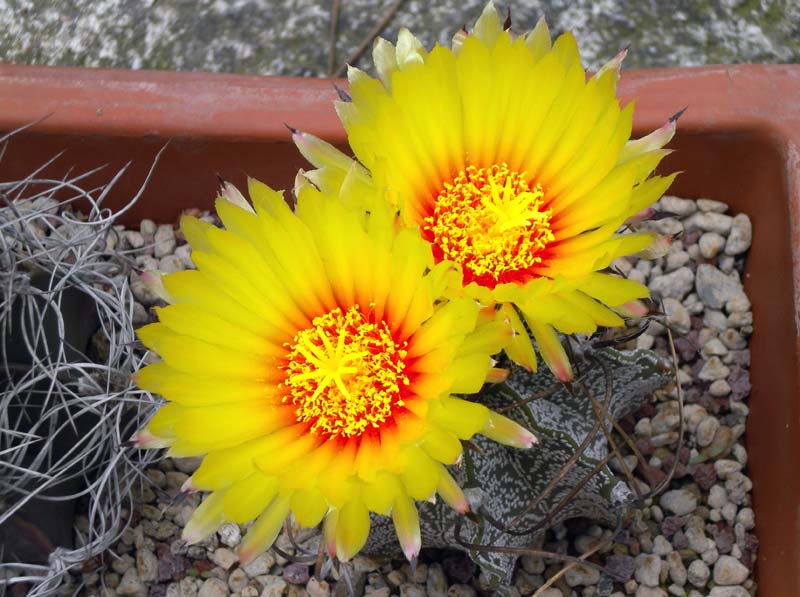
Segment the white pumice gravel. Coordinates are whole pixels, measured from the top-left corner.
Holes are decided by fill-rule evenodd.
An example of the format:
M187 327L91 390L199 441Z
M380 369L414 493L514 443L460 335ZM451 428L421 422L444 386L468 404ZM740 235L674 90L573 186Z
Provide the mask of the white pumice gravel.
M750 386L747 341L753 330L751 308L741 282L745 256L752 240L752 227L746 214L730 215L724 202L663 197L656 208L678 215L651 223L661 233L681 233L665 256L653 261L619 259L614 266L629 278L647 284L656 300L662 300L667 319L653 325L628 346L652 349L668 355L665 323L674 335L685 404L679 413L674 389L659 390L629 421L629 433L646 460L651 482L663 478L675 461L678 426L682 423L686 434L674 477L666 491L634 514L630 525L609 547L591 556L591 561L605 567L605 573L583 566L570 569L541 595L547 597L689 596L746 597L756 593L752 570L757 551L756 524L750 494L752 483L747 476L747 452L743 442ZM107 597L126 595L146 597L258 597L345 597L348 590L335 572L324 579L313 579L313 568L299 567L271 551L240 568L234 557L246 525L227 524L202 544L185 547L179 540L181 530L200 498L195 494L176 501L181 485L200 463L196 459L162 460L145 474L154 488L145 487L136 497L131 522L107 565L74 578L75 585L86 583L82 594ZM424 554L414 576L404 560L384 561L357 555L352 563L363 593L379 597L472 597L486 591L478 574L461 577L458 566L438 552ZM137 229L120 229L116 249L129 251L139 268L175 271L192 267L189 247L172 226L143 220ZM560 525L547 545L578 556L611 536L611 531L592 524ZM522 557L510 593L514 597L531 594L562 569L564 565L530 557ZM138 302L133 309L138 326L154 320L153 307L162 304L133 273L129 280ZM320 539L316 534L299 532L300 545L316 551ZM287 535L278 539L283 551L295 553ZM649 491L641 464L637 470L638 486ZM194 212L208 222L218 223L212 214ZM637 467L635 457L627 455L626 465ZM612 469L621 474L619 462L611 461Z

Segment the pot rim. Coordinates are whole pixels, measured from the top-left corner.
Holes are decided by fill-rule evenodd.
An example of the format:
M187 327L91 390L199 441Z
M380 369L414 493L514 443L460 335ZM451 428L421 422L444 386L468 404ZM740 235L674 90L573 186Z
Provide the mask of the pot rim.
M763 295L754 316L775 319L775 303L790 304L785 295L791 292L792 322L780 320L777 328L760 328L758 319L754 337L760 349L761 372L780 377L780 385L774 379L756 378L752 414L770 422L758 434L758 455L752 455L753 468L766 467L754 475L766 482L764 489L754 488L759 534L776 545L759 553L759 588L772 596L800 594L800 482L793 466L800 454L800 316L800 65L711 66L624 71L618 88L623 102L637 97L633 128L638 135L656 129L680 109L689 107L679 120L677 141L690 141L693 136L719 139L734 138L750 152L749 140L757 141L753 150L780 157L780 179L774 186L781 189L780 195L752 205L755 214L762 207L786 202L786 213L773 214L772 221L785 227L771 235L788 240L785 250L787 268L790 255L792 271L781 271L780 255L761 271L761 282L773 276L789 278L779 297ZM187 139L212 145L216 141L276 144L278 157L288 160L297 159L286 124L296 126L338 145L346 145L346 138L331 103L338 97L333 84L347 87L344 80L221 74L7 65L0 64L0 130L14 130L50 114L24 133L31 138L44 135L149 140L162 144L165 138ZM787 368L776 372L772 365L776 331L787 337L779 340ZM783 411L774 407L770 393L778 384L785 390ZM758 508L760 501L782 503L781 512ZM758 228L755 235L771 236L770 230ZM793 454L772 452L792 448Z

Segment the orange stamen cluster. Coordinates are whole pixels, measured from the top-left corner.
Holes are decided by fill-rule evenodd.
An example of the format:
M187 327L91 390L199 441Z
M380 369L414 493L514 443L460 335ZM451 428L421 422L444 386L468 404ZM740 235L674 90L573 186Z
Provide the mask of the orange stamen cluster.
M509 280L508 274L523 272L542 261L541 252L555 237L550 228L551 210L542 210L544 194L540 185L531 186L524 172L511 171L505 163L485 168L470 166L459 172L452 182L446 182L433 203L433 212L423 219L422 232L434 247L434 252L438 259L452 261L462 266L466 282L475 281L492 287L498 283Z
M407 342L396 343L385 321L373 321L355 305L344 312L338 307L313 319L311 327L299 331L291 341L285 345L289 350L284 368L288 374L282 385L288 390L282 401L296 407L295 414L299 422L312 422L310 432L333 437L348 438L361 435L371 429L379 429L391 420L397 409L405 404L403 399L410 383L408 376L404 374Z

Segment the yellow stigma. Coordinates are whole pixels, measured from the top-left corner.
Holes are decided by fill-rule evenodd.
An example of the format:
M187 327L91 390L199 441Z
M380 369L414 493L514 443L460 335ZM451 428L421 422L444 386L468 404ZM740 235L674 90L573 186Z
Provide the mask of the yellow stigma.
M551 210L542 210L543 192L540 184L531 187L524 172L512 172L504 163L486 168L471 166L459 172L452 182L446 182L434 201L433 212L423 220L422 231L433 245L438 258L462 264L466 282L476 280L480 283L497 284L503 275L521 272L543 260L538 253L555 237L550 228Z
M312 320L312 326L297 333L291 342L285 344L289 351L285 368L287 376L282 385L288 390L282 401L297 407L295 412L298 422L312 422L310 432L347 438L360 435L370 429L379 429L391 419L397 407L404 406L405 387L409 386L409 379L404 373L407 342L396 343L385 321L373 321L355 305L344 312L338 307Z

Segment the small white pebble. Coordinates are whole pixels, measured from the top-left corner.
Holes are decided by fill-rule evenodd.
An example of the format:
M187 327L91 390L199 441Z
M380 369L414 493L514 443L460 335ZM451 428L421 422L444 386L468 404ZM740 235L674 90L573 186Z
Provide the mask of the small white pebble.
M142 235L154 235L157 229L157 226L153 220L147 219L143 219L140 223L139 229Z
M723 213L728 210L728 205L725 203L720 201L709 199L701 198L696 200L696 204L698 209L702 212L710 212Z
M746 448L741 444L736 443L733 447L732 451L734 456L739 463L743 465L743 466L747 464L748 457Z
M652 427L650 418L645 417L638 420L635 426L634 430L637 435L644 436L648 436L652 435Z
M728 382L724 379L720 379L714 381L709 387L709 395L716 397L723 397L729 395L731 392L731 388Z
M754 528L755 524L755 519L754 512L750 507L745 507L738 512L736 517L736 521L741 524L745 530L750 530Z
M733 524L736 518L737 512L737 505L731 502L727 502L722 508L721 513L723 517L729 524Z
M636 340L636 345L637 349L644 350L649 350L653 347L655 340L654 336L644 333L639 336Z
M660 556L664 556L668 554L673 551L672 546L667 538L663 535L657 535L653 541L653 553Z
M698 242L700 249L700 254L706 259L712 259L718 255L725 246L726 240L722 235L716 232L707 232L701 236Z

